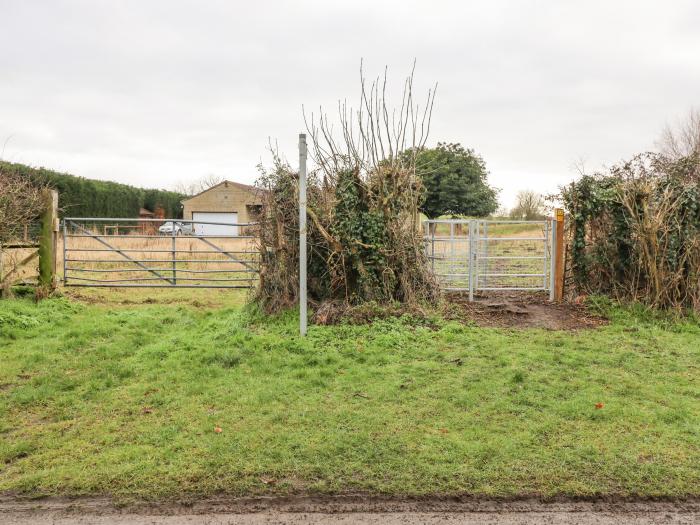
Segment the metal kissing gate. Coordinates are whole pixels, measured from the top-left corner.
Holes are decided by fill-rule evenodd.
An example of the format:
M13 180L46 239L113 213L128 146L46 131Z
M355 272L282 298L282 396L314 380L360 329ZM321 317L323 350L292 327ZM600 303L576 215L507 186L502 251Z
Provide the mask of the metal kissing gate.
M63 222L63 281L65 286L110 287L246 288L252 287L259 276L259 253L255 245L257 223L225 223L168 219L80 218L66 218Z
M550 301L554 296L555 263L553 244L557 222L550 219L534 221L440 219L424 221L426 250L429 263L444 290L469 292L469 299L473 300L475 292L486 291L543 291L549 293Z

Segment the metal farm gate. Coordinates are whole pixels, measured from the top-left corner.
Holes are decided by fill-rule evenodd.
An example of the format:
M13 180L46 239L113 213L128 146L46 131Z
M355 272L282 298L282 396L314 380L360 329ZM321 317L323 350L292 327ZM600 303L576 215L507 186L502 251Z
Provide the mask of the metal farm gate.
M550 219L537 221L439 219L424 221L426 252L429 262L443 289L449 291L463 291L469 293L469 299L473 300L474 292L489 291L548 291L551 300L554 295L554 274L553 241L555 237L556 221Z
M63 282L65 286L110 287L243 288L252 288L259 275L259 253L255 244L257 224L224 223L167 219L79 218L66 218L63 222Z

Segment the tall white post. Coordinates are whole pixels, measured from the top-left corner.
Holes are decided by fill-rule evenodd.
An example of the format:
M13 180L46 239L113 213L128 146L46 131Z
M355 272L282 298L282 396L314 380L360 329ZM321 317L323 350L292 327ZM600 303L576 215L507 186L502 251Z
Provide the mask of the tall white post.
M299 137L299 243L299 303L300 325L300 335L305 336L307 332L307 176L306 167L307 153L306 134L300 134Z
M475 281L478 277L478 273L476 273L475 264L476 259L475 255L475 251L477 248L475 245L475 237L479 236L475 232L475 220L469 220L469 251L468 255L469 261L469 300L471 303L474 299L474 290L476 286Z

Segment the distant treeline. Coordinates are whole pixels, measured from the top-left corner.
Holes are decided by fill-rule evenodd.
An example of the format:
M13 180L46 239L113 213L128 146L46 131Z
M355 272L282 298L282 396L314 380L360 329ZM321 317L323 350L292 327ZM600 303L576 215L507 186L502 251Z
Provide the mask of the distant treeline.
M100 217L133 218L138 217L140 208L142 207L154 212L161 207L166 218L181 218L182 210L180 202L185 196L175 192L160 190L139 188L124 184L108 181L95 180L57 172L42 168L34 168L24 165L0 161L0 169L14 172L27 177L38 184L45 185L57 190L59 194L59 207L61 216L82 217Z

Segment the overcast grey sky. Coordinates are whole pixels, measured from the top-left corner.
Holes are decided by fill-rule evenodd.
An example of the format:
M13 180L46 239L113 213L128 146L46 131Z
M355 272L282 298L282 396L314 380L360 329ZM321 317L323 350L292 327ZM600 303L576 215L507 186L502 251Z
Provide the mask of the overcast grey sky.
M502 202L509 207L518 188L548 192L575 176L571 165L583 158L590 170L653 147L661 127L682 117L691 106L700 106L700 2L689 0L645 1L360 1L126 1L0 0L0 151L4 142L4 159L102 179L109 179L147 187L168 187L212 173L242 182L254 182L257 162L267 160L268 137L278 141L281 152L296 163L296 136L303 128L301 106L334 108L338 99L357 100L360 58L364 58L366 75L377 76L389 65L389 79L398 90L416 57L416 91L422 95L434 81L439 84L429 145L439 141L459 142L483 155L494 185L502 188Z

